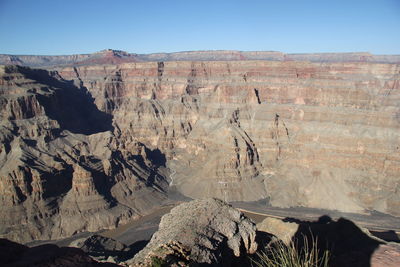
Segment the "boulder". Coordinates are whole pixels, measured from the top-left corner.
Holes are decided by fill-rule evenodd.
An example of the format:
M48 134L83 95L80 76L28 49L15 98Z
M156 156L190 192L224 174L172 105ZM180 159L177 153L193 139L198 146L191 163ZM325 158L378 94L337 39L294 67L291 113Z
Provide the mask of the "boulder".
M163 216L160 223L159 228L145 248L141 251L129 262L135 266L147 266L153 264L158 261L168 265L183 266L192 262L214 266L231 266L239 263L246 255L255 253L257 249L256 236L256 226L251 220L247 218L239 211L221 200L213 198L207 199L194 200L190 202L182 204L172 209L170 213Z
M371 259L371 267L396 267L400 266L400 245L395 243L389 243L387 244L381 244L373 253Z
M111 260L115 262L120 262L127 259L127 258L132 257L131 248L116 240L98 235L95 234L84 240L75 245L80 248L86 253L96 260L101 261L109 261Z
M257 227L258 231L265 232L273 235L277 238L284 242L287 246L289 244L293 237L296 233L299 227L299 225L295 223L291 222L285 222L279 219L274 218L270 217L268 217L261 222L257 224Z

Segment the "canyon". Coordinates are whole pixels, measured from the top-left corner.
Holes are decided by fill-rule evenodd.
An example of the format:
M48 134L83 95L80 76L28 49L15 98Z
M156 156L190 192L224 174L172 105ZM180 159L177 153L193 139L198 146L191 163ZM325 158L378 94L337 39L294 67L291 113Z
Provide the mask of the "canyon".
M109 50L90 55L64 56L18 56L0 55L0 88L1 123L0 176L0 236L21 242L66 237L78 232L112 228L144 214L168 201L170 191L175 191L189 198L216 197L226 201L251 201L264 200L273 207L304 207L360 213L376 211L400 217L400 56L377 56L366 53L293 55L274 52L213 51L141 55Z

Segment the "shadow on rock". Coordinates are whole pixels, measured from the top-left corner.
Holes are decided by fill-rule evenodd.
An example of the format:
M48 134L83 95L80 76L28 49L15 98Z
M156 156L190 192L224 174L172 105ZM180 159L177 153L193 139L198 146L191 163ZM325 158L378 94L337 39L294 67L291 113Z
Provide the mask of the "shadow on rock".
M400 240L398 235L395 231L391 230L387 231L370 231L371 234L376 237L386 241L389 242L393 242L400 243Z
M273 239L274 235L271 234L263 231L256 231L256 241L258 245L258 248L261 249L267 246Z
M112 263L101 263L94 260L87 255L80 248L62 247L58 247L57 245L47 244L30 248L20 244L4 239L0 239L0 248L1 266L54 266L120 266Z
M146 153L148 157L154 164L158 166L162 166L165 167L166 165L166 158L165 154L163 154L160 150L156 148L157 149L151 150L147 149Z
M43 70L17 66L22 74L26 77L48 87L41 89L55 92L52 94L41 94L37 96L40 103L44 108L47 116L52 119L56 120L60 124L61 128L76 133L87 135L110 130L113 131L112 120L112 116L99 110L95 104L93 98L85 86L78 87L71 81L67 81L63 79L55 72L50 72Z
M373 253L380 245L384 243L374 238L351 221L344 218L341 218L334 222L330 217L325 215L319 218L319 220L315 222L302 221L294 218L287 218L283 220L286 222L294 222L299 225L298 229L292 239L294 243L299 245L300 250L304 244L308 244L308 247L312 247L312 242L317 240L318 248L320 252L329 250L330 254L330 266L341 267L370 267L371 258Z
M132 256L132 257L144 248L149 242L149 240L142 240L138 241L129 246L130 248L130 256Z

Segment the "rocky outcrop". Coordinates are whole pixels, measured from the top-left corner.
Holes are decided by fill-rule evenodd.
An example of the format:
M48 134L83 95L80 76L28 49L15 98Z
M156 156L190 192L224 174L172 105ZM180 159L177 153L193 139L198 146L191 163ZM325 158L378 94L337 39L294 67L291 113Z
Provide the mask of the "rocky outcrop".
M113 132L112 119L110 115L98 110L89 94L84 87L76 86L73 82L64 80L55 73L23 67L3 66L1 70L0 83L1 122L0 127L0 210L1 214L11 214L0 218L0 236L19 241L24 241L65 237L81 231L96 231L103 228L112 228L134 217L140 216L159 204L165 197L166 180L158 170L159 166L146 156L152 151L139 142L131 142L126 147L120 144Z
M299 225L293 222L285 222L279 219L274 218L270 217L267 217L261 222L257 224L257 227L258 231L263 232L270 234L271 234L281 241L286 245L289 245L293 240L293 238L297 232L299 227Z
M4 239L0 239L0 255L2 264L6 266L179 266L249 266L250 262L242 261L233 255L237 252L254 262L258 262L260 254L254 254L255 249L260 252L267 248L273 250L279 239L271 239L260 231L255 231L254 224L247 218L238 219L242 214L222 201L214 199L198 200L178 206L170 214L165 215L158 231L147 246L132 259L133 254L131 248L111 239L97 235L81 240L76 240L67 247L60 247L51 244L29 247ZM366 266L377 267L393 267L399 265L400 247L398 243L389 243L372 236L366 229L362 229L352 222L343 218L334 221L324 215L316 222L303 221L293 218L289 218L279 223L274 219L267 222L264 226L270 225L268 234L280 235L285 227L290 231L293 225L297 225L297 231L292 235L293 253L303 253L303 245L307 243L307 248L312 248L315 244L320 252L329 251L329 266L336 267L362 267ZM259 243L255 243L254 234ZM267 244L266 248L258 244ZM192 217L186 216L191 212Z
M231 266L239 261L241 257L254 253L257 249L257 244L255 240L256 234L256 229L254 223L237 210L219 199L205 199L201 200L196 200L182 204L172 209L170 213L162 217L159 228L145 248L134 257L132 263L141 266L150 266L156 257L170 266L174 263L182 262L182 264L193 262L201 264L207 264L211 266Z
M90 256L94 259L98 261L105 262L111 262L115 263L118 262L122 262L133 257L134 251L129 247L113 239L104 237L100 235L95 234L86 239L80 239L76 240L69 245L71 247L76 247L82 249L86 254Z

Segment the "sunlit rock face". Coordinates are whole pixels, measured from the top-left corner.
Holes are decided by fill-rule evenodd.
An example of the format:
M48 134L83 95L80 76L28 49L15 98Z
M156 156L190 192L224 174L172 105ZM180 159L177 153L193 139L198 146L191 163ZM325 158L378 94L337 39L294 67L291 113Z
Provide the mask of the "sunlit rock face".
M400 65L394 64L362 63L327 63L291 61L177 61L128 63L117 65L97 65L56 68L60 76L81 85L89 91L98 109L112 116L112 123L118 142L125 147L137 142L166 155L166 164L170 171L170 185L189 197L217 197L230 201L238 200L249 201L268 198L273 206L285 207L296 206L333 209L355 212L371 209L396 215L400 215L400 130Z
M159 170L162 166L155 164L149 155L153 152L140 143L132 142L122 146L114 134L111 115L99 111L85 88L74 85L72 81L64 81L57 73L14 66L1 66L0 71L0 141L0 228L0 236L22 242L41 239L53 239L69 236L80 231L96 231L103 228L112 228L146 212L161 203L165 198L165 189L168 185L167 180Z
M279 207L301 206L355 212L374 210L400 216L400 81L400 65L386 62L396 62L396 57L385 56L380 59L359 55L287 55L280 53L197 53L137 55L107 50L100 53L76 58L26 58L39 65L48 60L71 65L42 70L12 66L0 67L0 212L0 236L19 241L58 238L82 231L110 228L146 213L166 199L168 188L174 189L191 198L215 197L228 201L252 201L267 198L271 205ZM264 56L271 61L253 60ZM80 60L78 65L67 60ZM164 58L169 61L148 61ZM189 58L197 61L184 61Z

